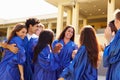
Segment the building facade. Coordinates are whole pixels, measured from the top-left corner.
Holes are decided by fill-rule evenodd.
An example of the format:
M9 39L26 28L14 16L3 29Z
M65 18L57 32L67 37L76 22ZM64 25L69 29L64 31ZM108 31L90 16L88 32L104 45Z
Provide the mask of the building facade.
M107 23L113 19L114 19L114 15L113 14L115 9L120 8L120 1L118 0L44 0L47 2L57 7L58 9L58 13L49 14L37 16L31 16L40 19L41 23L42 23L46 26L44 27L47 28L51 29L56 33L56 37L58 37L59 34L63 29L66 25L73 25L76 31L76 34L79 34L80 28L84 26L85 25L91 25L96 29L97 33L103 33L105 28L107 25ZM20 19L4 20L1 19L0 22L0 36L9 36L9 34L12 29L16 23L24 23L27 18L22 18ZM101 36L100 34L99 36Z

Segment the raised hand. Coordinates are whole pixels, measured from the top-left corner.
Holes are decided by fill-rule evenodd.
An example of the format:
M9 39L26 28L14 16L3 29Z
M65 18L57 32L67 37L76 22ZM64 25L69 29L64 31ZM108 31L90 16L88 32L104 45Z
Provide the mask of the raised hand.
M55 46L55 48L53 50L54 53L59 53L63 46L61 43L57 43Z
M57 80L64 80L64 78L60 78Z

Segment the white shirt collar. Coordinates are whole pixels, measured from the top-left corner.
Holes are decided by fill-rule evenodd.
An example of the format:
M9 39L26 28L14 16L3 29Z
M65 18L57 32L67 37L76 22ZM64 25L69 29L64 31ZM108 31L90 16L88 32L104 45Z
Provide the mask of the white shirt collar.
M39 37L35 34L29 35L31 34L27 34L28 41L29 40L32 38L37 38Z

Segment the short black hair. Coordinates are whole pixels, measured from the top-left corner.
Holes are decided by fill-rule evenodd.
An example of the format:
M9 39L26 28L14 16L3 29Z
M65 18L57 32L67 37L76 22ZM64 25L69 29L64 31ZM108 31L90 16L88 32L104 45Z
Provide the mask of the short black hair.
M29 28L29 25L33 25L32 26L40 23L39 19L35 18L30 18L26 20L25 24L27 29Z

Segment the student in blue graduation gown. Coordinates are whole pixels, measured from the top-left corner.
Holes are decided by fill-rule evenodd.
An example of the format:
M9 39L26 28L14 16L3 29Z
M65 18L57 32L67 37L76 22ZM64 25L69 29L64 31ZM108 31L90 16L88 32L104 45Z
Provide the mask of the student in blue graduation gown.
M58 56L54 53L52 52L51 47L51 46L54 36L53 32L50 30L44 30L40 33L39 37L38 42L34 49L34 55L33 59L34 67L34 71L33 80L57 80L56 77L56 70L59 66L58 61Z
M57 72L57 77L56 75L57 79L65 67L67 67L72 59L72 52L77 49L78 49L78 48L74 41L75 30L74 29L72 26L69 26L65 27L65 28L60 35L58 39L59 40L55 40L52 45L53 50L57 45L58 47L58 43L60 45L61 43L62 47L61 50L60 50L58 55L60 59L59 62L60 66L59 64L59 69L58 67L56 74Z
M15 54L9 50L7 49L5 49L5 52L3 57L0 63L0 80L24 80L23 73L23 65L26 59L25 52L25 50L23 46L24 44L23 45L23 40L26 35L27 30L25 26L26 25L21 24L17 24L11 34L9 38L8 39L7 43L10 44L16 44L16 45L18 48L19 49L17 53Z
M44 31L44 27L46 27L41 23L39 23L38 26L38 28L35 34L37 35L37 38L32 38L31 43L30 41L29 52L30 56L31 54L31 59L33 59L34 49L34 48L36 45L38 41L39 34L40 34L43 29Z
M98 76L97 71L99 56L99 47L96 37L94 28L91 27L93 26L86 26L88 27L83 27L83 29L81 31L80 37L80 41L79 41L81 46L80 47L78 50L78 51L75 57L71 62L69 66L65 68L60 76L61 77L57 80L95 80L99 79L97 78Z
M119 58L120 54L120 10L118 10L115 15L115 20L114 24L115 22L115 27L116 27L118 31L117 32L115 35L114 39L111 38L111 36L113 33L110 28L106 28L105 32L106 38L107 39L109 43L105 48L103 58L103 65L104 67L108 67L107 75L106 76L106 80L120 80L120 56Z
M40 23L38 19L36 18L30 18L26 20L25 24L27 28L27 32L28 30L27 35L24 39L24 46L25 50L26 60L24 64L24 76L25 78L23 79L28 80L32 80L33 71L33 67L32 62L33 54L29 53L31 52L30 47L31 49L31 43L35 41L35 40L39 37L35 35L36 32L38 28L38 24ZM6 44L1 44L2 47L10 50L11 52L16 53L18 52L18 47L17 49L16 44L8 44L4 43Z
M28 32L27 31L27 35L24 39L24 46L26 51L25 55L26 53L26 60L24 66L24 79L27 80L32 80L33 70L32 57L33 59L33 53L31 53L31 47L33 46L30 44L35 42L35 40L39 37L35 34L38 28L38 24L40 23L38 19L36 18L30 18L26 20L25 24L27 28Z

